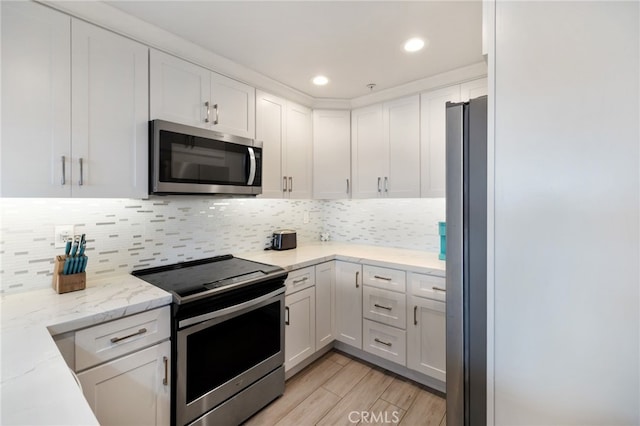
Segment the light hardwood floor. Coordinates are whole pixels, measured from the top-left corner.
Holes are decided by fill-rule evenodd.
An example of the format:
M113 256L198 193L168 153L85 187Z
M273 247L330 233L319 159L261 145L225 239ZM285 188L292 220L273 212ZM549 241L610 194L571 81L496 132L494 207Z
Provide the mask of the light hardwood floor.
M404 426L423 425L446 426L446 403L445 399L429 391L424 387L378 367L336 351L331 351L287 381L284 394L246 422L244 426L258 426L289 425L296 426L319 425L399 425Z

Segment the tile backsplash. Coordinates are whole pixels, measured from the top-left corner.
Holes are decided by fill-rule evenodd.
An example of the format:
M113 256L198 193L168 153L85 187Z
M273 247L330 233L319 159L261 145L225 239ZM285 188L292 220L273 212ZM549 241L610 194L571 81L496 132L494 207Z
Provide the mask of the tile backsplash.
M329 232L331 240L433 251L439 251L437 222L444 219L444 199L366 200L323 201L315 200L276 200L237 198L162 197L148 200L108 199L0 199L0 293L20 292L50 286L54 255L64 252L54 248L54 225L76 224L75 234L87 234L88 278L126 273L132 270L229 253L260 250L267 246L273 230L287 228L297 229L298 244L318 241L320 232ZM309 223L303 223L306 212L309 216Z

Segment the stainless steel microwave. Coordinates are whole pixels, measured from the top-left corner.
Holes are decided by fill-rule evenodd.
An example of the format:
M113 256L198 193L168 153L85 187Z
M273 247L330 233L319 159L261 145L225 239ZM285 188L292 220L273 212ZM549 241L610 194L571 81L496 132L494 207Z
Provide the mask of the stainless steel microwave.
M262 143L251 139L219 133L215 131L159 120L151 120L150 125L150 193L155 194L217 194L240 195L257 195L262 193Z

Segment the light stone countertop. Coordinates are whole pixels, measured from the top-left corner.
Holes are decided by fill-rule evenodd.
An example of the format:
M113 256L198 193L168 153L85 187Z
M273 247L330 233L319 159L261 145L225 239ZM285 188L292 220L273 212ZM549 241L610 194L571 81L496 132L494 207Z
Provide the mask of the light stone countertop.
M170 294L131 275L124 275L89 281L85 290L61 294L49 289L2 296L0 300L0 425L98 425L97 420L90 409L53 340L52 336L167 305L173 301ZM340 260L378 266L399 268L415 272L444 276L445 262L438 260L438 254L420 251L332 242L301 245L293 250L237 253L237 257L280 266L288 270L293 270L332 260Z
M88 281L86 289L58 295L53 289L45 289L0 297L0 425L97 425L98 423L51 336L83 328L114 319L167 305L172 302L172 295L131 275L125 275Z
M409 271L434 275L444 277L446 262L438 259L438 253L376 246L360 245L336 242L317 243L300 245L295 249L279 251L269 250L258 252L238 253L234 256L260 262L276 265L289 270L293 270L332 260L339 260L377 266L403 269Z

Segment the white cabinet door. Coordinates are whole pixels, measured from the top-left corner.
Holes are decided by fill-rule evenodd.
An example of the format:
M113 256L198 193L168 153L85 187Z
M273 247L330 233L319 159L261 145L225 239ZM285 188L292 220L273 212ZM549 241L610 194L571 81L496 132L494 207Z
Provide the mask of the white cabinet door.
M315 287L310 287L292 294L285 297L285 371L289 370L296 365L315 352Z
M283 198L285 194L284 191L282 167L282 151L285 138L286 100L274 96L257 90L256 99L256 140L263 142L263 164L262 185L263 191L261 197L266 198Z
M349 197L351 191L350 160L351 151L350 142L351 133L350 126L350 111L324 110L313 110L313 199L344 199Z
M211 72L204 68L154 49L150 49L149 57L150 69L150 92L149 105L151 119L160 119L203 128L209 128L212 115L212 107L209 105L209 122L205 122L207 111L205 103L210 101L211 86L210 79Z
M74 18L72 25L72 122L73 197L113 197L144 198L148 193L148 48L143 45Z
M397 198L420 198L420 109L419 96L416 95L384 103L383 118L384 132L389 144L389 172L385 176L383 185L385 196Z
M352 198L375 198L383 196L384 177L388 175L388 167L389 147L388 142L384 136L383 121L383 108L382 103L352 111L352 173L353 185Z
M446 112L445 105L447 101L455 102L459 101L461 88L457 85L421 94L421 197L445 197L446 165Z
M410 296L408 300L407 314L408 322L407 326L408 340L408 367L442 381L446 381L446 333L445 302L426 299L414 296Z
M216 73L211 73L211 84L212 124L213 130L248 138L255 139L255 88Z
M336 297L335 301L336 333L336 339L362 350L362 266L358 264L339 261L336 261Z
M316 265L315 270L316 283L315 287L316 305L316 351L331 343L335 338L335 317L334 313L335 299L335 262L331 261Z
M170 368L170 342L166 341L159 344L85 371L77 375L82 387L84 395L101 425L170 425L170 391L171 387Z
M68 197L71 193L70 143L71 139L70 120L71 97L70 76L70 17L32 2L1 2L2 13L1 24L2 101L1 136L2 144L0 153L1 187L3 197Z
M287 101L286 138L283 162L284 165L283 172L287 179L287 187L288 197L294 199L310 199L312 188L312 111L308 108Z
M460 101L468 101L475 98L489 94L488 93L488 85L487 78L484 78L475 80L460 84Z

